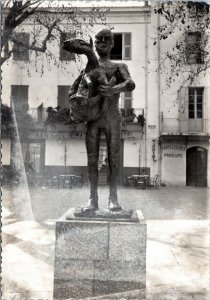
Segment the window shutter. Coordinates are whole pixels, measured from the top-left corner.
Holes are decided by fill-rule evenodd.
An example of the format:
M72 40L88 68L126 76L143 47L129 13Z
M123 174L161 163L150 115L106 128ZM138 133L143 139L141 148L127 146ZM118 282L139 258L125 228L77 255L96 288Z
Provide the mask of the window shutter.
M11 88L11 99L13 103L15 109L16 108L22 108L20 107L28 103L28 86L20 85L12 85Z
M123 59L127 60L130 59L131 59L131 33L124 33L123 38L123 46L124 52Z
M28 61L29 59L29 48L28 50L30 37L29 33L16 33L15 35L15 39L20 42L24 44L22 45L18 44L18 41L16 44L14 41L13 50L13 59L17 61Z
M66 33L66 37L64 39L64 35L61 34L60 37L60 60L65 61L71 60L75 60L75 54L73 53L71 53L63 49L63 44L65 40L74 38L76 37L76 33L75 32L71 33L73 32L70 33Z
M68 104L68 94L69 86L58 86L58 90L57 105L61 107L62 108L67 106Z
M179 107L179 118L180 124L179 122L180 129L180 133L187 133L188 131L188 116L189 112L188 107L188 93L189 95L188 88L186 87L181 87L178 93Z
M125 110L128 109L132 108L132 92L124 92L124 108Z

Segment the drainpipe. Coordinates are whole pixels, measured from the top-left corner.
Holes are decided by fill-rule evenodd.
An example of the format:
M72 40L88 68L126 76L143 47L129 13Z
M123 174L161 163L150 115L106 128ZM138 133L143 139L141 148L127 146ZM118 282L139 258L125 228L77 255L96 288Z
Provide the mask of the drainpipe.
M65 174L66 176L66 171L67 157L67 151L66 142L66 138L64 141L64 160Z
M148 113L147 115L148 109L148 10L146 10L145 13L145 106L144 115L146 122L145 121L144 132L144 149L145 163L145 167L147 167L148 156L147 155L147 119Z
M159 34L158 36L157 42L158 54L158 139L160 138L161 130L161 106L160 102L161 100L161 75L159 65L160 67L160 43ZM161 181L161 146L161 142L160 144L158 140L158 175L160 179L160 183ZM160 16L161 15L157 14L157 26L160 27ZM160 5L158 2L158 6Z

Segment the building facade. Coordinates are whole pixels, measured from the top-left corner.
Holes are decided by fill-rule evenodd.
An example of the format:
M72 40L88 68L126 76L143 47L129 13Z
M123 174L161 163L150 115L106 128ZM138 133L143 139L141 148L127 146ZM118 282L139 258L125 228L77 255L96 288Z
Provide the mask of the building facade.
M182 89L182 97L176 101L180 84L177 80L170 89L165 85L166 79L165 75L159 72L160 54L162 50L169 46L171 42L169 37L167 43L160 41L154 46L154 38L157 38L157 28L161 22L161 15L153 13L153 8L146 3L123 6L114 1L106 15L106 22L113 30L115 41L115 46L111 54L111 60L118 62L126 63L137 88L131 93L121 93L119 108L124 113L130 112L131 117L122 118L119 176L119 183L124 184L126 177L135 174L148 174L152 176L159 175L160 182L166 185L192 185L207 186L208 138L209 134L208 119L208 86L206 78L198 78L198 83L193 86L189 86ZM2 95L3 103L13 107L18 124L18 114L25 111L28 116L28 130L19 130L23 157L26 169L33 163L35 170L47 178L62 174L71 174L82 175L85 183L87 179L87 158L85 146L85 124L71 124L59 121L51 122L50 118L62 108L68 108L67 91L86 64L86 58L68 54L52 41L47 45L59 61L59 65L48 62L45 56L36 57L34 52L26 51L16 52L2 68ZM5 133L2 140L3 158L2 162L6 169L10 169L12 157L12 139L9 134ZM104 137L102 137L99 156L100 184L107 184L106 145ZM34 28L29 21L25 26L25 32L21 37L26 42L32 38L31 32ZM106 26L100 21L91 27L90 34L93 38L98 31ZM77 33L73 27L69 29L68 36L76 36L82 32ZM186 108L183 113L179 110L181 98ZM84 37L87 38L86 24L84 24ZM132 117L133 112L132 108L139 119ZM60 26L65 26L65 18ZM19 127L26 127L24 122ZM36 61L35 65L31 62Z

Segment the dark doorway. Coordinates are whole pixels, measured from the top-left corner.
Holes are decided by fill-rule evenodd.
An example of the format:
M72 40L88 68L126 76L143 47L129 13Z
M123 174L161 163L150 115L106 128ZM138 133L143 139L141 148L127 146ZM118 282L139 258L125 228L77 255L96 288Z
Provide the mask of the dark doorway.
M187 164L186 185L189 186L207 186L207 150L203 148L199 147L192 147L187 150L187 158L186 156Z
M98 166L99 176L99 185L108 185L109 179L108 157L107 150L107 146L105 141L103 139L100 143L99 154ZM118 184L121 185L123 184L123 140L121 140L120 145L120 152L119 167L118 180Z

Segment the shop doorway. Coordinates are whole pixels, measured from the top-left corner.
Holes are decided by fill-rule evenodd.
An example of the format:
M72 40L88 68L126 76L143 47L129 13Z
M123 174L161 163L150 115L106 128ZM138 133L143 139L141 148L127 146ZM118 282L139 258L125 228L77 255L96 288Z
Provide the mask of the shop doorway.
M105 143L106 142L101 142L99 150L98 168L99 174L99 185L107 185L108 181L108 173L107 156L107 147Z
M109 178L108 157L106 141L102 140L100 143L99 154L98 164L99 178L99 185L108 185L109 179ZM121 140L120 145L120 151L119 168L118 179L118 183L120 186L123 182L123 140Z
M21 143L22 153L26 172L42 173L42 172L44 168L44 143L42 142L29 141L27 142Z
M187 165L186 184L188 186L207 186L207 150L201 147L192 147L188 149L187 150L187 157L186 155L187 161Z

